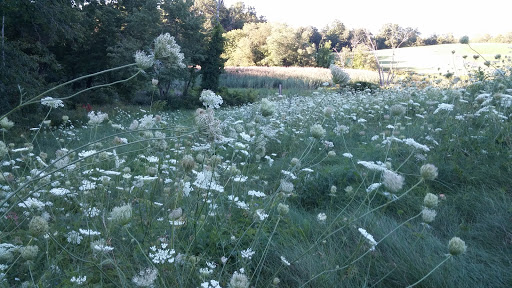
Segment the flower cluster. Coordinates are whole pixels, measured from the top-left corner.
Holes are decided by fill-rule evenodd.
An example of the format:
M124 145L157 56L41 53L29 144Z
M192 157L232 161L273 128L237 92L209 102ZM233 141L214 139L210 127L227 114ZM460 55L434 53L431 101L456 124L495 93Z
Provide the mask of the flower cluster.
M367 240L371 246L370 250L373 251L375 250L375 247L378 243L373 239L375 238L364 229L363 228L359 228L358 230Z
M132 281L136 286L141 287L152 287L154 282L156 279L158 275L158 270L154 268L148 268L141 270L138 275L133 276Z
M143 51L136 51L135 56L134 54L135 62L139 68L144 70L145 69L152 67L154 64L154 55L148 55Z
M187 66L183 63L184 59L184 55L181 51L180 46L176 42L173 36L172 37L169 33L165 33L158 36L154 41L154 57L157 59L164 59L168 66L176 66L180 68L184 68Z
M92 111L88 113L89 120L88 123L90 125L98 125L102 123L104 121L108 119L108 114L106 113Z
M222 97L214 93L213 91L209 90L203 90L201 93L199 100L202 101L203 105L207 108L215 109L220 107L220 106L223 102L223 101Z
M172 263L175 261L175 257L172 255L176 254L174 249L166 249L168 245L167 243L161 243L161 248L157 248L156 246L151 246L150 249L152 252L149 253L149 257L151 258L153 263L157 264Z
M63 101L59 99L55 99L51 97L46 97L42 99L41 100L41 104L52 108L64 107L64 105Z

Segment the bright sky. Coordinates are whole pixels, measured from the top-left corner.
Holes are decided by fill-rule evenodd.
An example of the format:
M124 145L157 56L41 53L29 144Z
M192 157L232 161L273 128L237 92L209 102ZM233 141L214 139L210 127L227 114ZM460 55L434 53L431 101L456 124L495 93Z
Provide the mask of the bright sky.
M398 24L403 27L417 28L423 37L428 37L434 33L439 34L452 33L456 37L467 35L473 37L487 33L494 35L512 32L512 23L510 19L510 11L512 11L512 0L493 0L479 1L457 0L426 0L422 1L408 0L317 0L310 1L290 0L224 0L225 7L229 7L234 3L241 1L247 6L254 6L259 17L264 15L269 22L283 22L295 27L302 26L312 26L321 29L338 18L349 29L366 28L375 33L379 31L383 24L390 23Z

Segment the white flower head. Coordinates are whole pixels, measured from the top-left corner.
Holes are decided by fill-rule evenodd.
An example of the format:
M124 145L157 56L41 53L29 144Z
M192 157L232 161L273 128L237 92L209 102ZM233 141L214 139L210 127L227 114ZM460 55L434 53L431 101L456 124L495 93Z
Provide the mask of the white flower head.
M214 109L219 108L223 101L222 97L214 93L213 91L209 90L203 90L201 93L199 100L202 101L203 105L207 108L211 108Z
M168 33L166 33L158 36L154 41L155 48L154 49L154 57L160 60L164 60L168 66L176 66L180 68L184 68L187 66L183 62L184 58L184 54L180 52L181 48L176 42L175 38Z
M138 67L143 70L152 67L154 64L154 55L148 55L143 51L136 51L135 56L134 54L135 61Z
M42 99L41 100L41 104L52 108L64 107L64 104L62 100L51 98L53 97L46 97Z
M402 189L404 182L404 178L403 176L389 170L385 170L382 175L382 184L388 189L392 192L396 192Z
M372 247L369 249L372 251L376 250L375 249L375 247L378 243L373 239L375 238L364 229L363 228L359 228L358 230L367 240Z
M132 281L136 286L141 287L152 287L154 282L156 279L158 275L158 270L155 268L148 268L141 270L138 275L135 275L132 279Z

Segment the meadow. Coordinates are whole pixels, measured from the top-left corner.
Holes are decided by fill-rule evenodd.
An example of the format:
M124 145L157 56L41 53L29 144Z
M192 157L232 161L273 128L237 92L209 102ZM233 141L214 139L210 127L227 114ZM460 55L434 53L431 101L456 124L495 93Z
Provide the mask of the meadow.
M332 82L331 72L328 68L306 67L270 67L255 66L251 67L225 67L225 73L222 74L220 80L223 87L232 88L257 89L277 89L280 84L283 89L307 90L314 89L325 86L324 84ZM378 73L374 71L361 70L355 69L344 69L350 75L352 82L362 81L363 82L378 83L379 79Z
M470 45L462 44L447 44L427 46L409 47L395 49L395 55L393 60L393 49L388 49L378 50L376 52L383 66L389 68L393 62L395 68L416 73L425 74L444 74L448 72L454 73L458 76L466 75L479 67L485 68L484 62L489 60L492 64L500 66L512 56L512 45L500 43L471 43ZM497 55L501 55L499 59L494 58ZM472 56L478 56L476 59Z
M68 110L62 100L46 97L32 100L43 107L40 125L23 131L6 117L2 117L0 209L0 287L377 287L512 287L512 186L512 69L504 67L506 75L489 74L455 86L448 79L445 88L433 82L407 83L377 90L319 85L298 95L270 93L258 102L235 107L225 107L221 96L205 90L201 95L202 107L194 111L154 112L151 106L128 110L116 108L105 111L83 111L84 122L65 115L58 121L47 121L50 114ZM321 81L330 82L325 72Z

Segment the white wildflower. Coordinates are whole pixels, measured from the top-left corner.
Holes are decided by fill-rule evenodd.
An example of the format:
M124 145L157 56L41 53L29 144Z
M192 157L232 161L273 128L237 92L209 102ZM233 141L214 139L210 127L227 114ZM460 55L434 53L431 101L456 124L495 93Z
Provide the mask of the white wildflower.
M203 90L201 93L199 100L202 101L203 105L207 108L211 108L214 109L219 108L223 101L222 97L214 93L213 91L209 90Z
M451 111L453 110L454 106L453 104L441 103L437 105L439 106L438 107L433 113L433 114L437 114L438 112L442 110Z
M89 120L88 123L90 125L96 125L100 124L107 119L108 119L108 114L106 113L92 111L88 113Z
M64 107L64 105L63 101L59 99L55 99L51 97L46 97L42 99L41 100L41 104L52 108Z
M145 269L140 271L138 275L135 275L132 279L132 281L136 286L141 287L153 287L153 284L156 279L158 275L158 270L154 268L147 268Z
M391 171L387 170L383 172L382 177L382 184L388 189L392 192L396 192L401 189L404 183L404 178L403 176Z
M154 64L154 55L148 55L143 51L136 51L135 55L134 53L135 62L139 68L144 70L145 69L152 67Z
M374 251L375 249L375 247L378 243L373 239L375 238L364 229L363 228L359 228L358 230L367 240L371 246L370 251Z
M243 250L242 249L241 254L242 258L246 258L251 259L252 257L255 253L251 248L247 248L249 249Z
M76 231L71 231L67 233L67 242L73 244L80 244L83 237Z
M84 276L79 276L77 277L73 276L70 280L70 282L75 283L78 285L80 285L86 282L86 278L88 277Z

